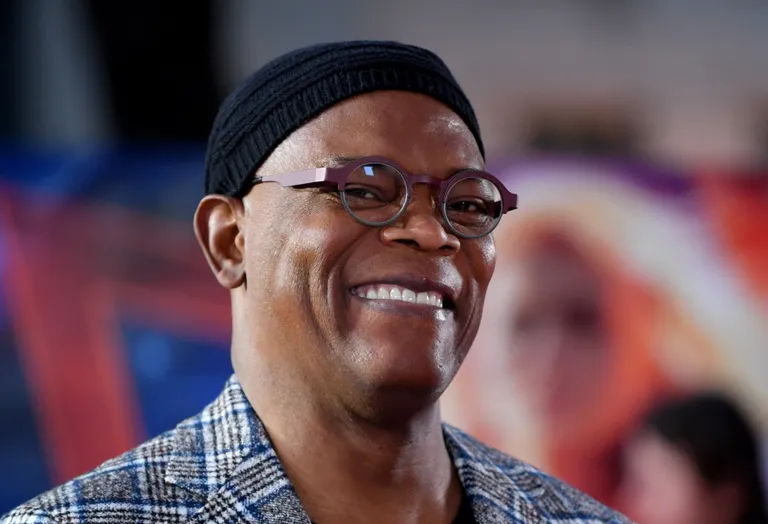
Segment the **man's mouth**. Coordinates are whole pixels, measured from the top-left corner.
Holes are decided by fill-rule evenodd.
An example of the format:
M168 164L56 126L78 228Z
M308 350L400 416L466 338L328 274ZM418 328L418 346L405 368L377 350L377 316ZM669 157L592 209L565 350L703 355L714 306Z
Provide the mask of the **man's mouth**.
M360 286L351 289L352 294L367 300L390 301L396 301L420 305L442 309L444 308L445 297L441 292L435 291L421 291L417 292L409 288L397 285L385 284L373 284Z

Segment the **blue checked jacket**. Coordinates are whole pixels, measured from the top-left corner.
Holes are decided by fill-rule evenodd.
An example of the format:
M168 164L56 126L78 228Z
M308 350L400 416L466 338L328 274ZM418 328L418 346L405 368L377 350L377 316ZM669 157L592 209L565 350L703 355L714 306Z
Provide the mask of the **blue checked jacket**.
M176 428L93 470L22 505L0 519L0 524L129 523L311 523L284 471L261 422L247 400L237 379L233 376L220 396L199 414L179 424ZM529 524L550 523L575 524L600 523L623 524L630 521L583 494L529 466L483 444L453 427L444 425L445 440L478 524L492 523Z

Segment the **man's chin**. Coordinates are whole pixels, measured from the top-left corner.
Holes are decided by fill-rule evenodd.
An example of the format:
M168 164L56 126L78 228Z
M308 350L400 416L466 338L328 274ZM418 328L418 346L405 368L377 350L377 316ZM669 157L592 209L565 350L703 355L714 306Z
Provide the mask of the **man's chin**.
M406 427L430 414L437 405L442 391L438 390L423 390L415 388L392 387L394 388L379 388L376 393L366 398L365 402L356 413L359 417L363 418L371 425L387 429L397 429Z
M439 347L432 341L425 343L415 340L404 340L396 344L380 345L371 352L365 363L361 362L364 367L358 369L361 376L367 377L370 383L379 385L383 389L426 391L432 391L445 388L458 367L456 360L455 349L446 347Z
M350 339L345 358L347 372L357 394L364 396L369 403L397 411L415 411L435 403L448 386L458 370L461 357L454 341L453 330L423 329L416 331L389 326L386 330L379 326L369 326L368 330Z
M385 372L378 372L374 369L366 369L358 376L357 385L363 410L378 424L388 425L404 423L434 406L447 387L452 377L446 376L440 372L439 368L429 369L389 369Z

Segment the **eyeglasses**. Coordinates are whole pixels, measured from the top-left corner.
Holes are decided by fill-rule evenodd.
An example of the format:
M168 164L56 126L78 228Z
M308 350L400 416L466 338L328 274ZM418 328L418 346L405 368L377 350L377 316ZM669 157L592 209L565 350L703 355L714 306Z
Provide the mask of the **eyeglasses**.
M480 238L492 232L498 224L503 214L517 208L517 195L510 192L494 175L478 170L463 170L445 179L422 175L412 175L390 160L380 157L368 157L351 161L344 166L319 168L298 172L278 174L267 178L255 177L252 183L275 182L284 187L302 188L323 186L338 190L343 207L356 220L364 225L379 227L390 225L403 215L412 199L414 185L422 184L437 188L437 205L448 228L459 237L469 239Z

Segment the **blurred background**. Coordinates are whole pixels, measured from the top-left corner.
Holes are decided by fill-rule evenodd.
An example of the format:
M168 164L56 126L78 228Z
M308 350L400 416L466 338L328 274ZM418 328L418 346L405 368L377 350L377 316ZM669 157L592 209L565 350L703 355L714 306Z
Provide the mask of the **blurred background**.
M436 0L373 2L331 0L150 2L146 0L5 0L0 2L0 473L0 514L46 489L85 471L194 414L217 395L229 374L229 302L206 268L192 233L191 218L202 192L205 141L220 100L246 75L280 53L321 41L361 38L392 39L429 47L446 61L476 107L489 153L489 168L520 194L521 205L496 231L499 259L478 340L443 402L445 418L490 443L540 467L613 505L622 472L620 450L648 409L659 402L706 389L726 390L768 442L768 7L760 0L596 0L562 1Z

